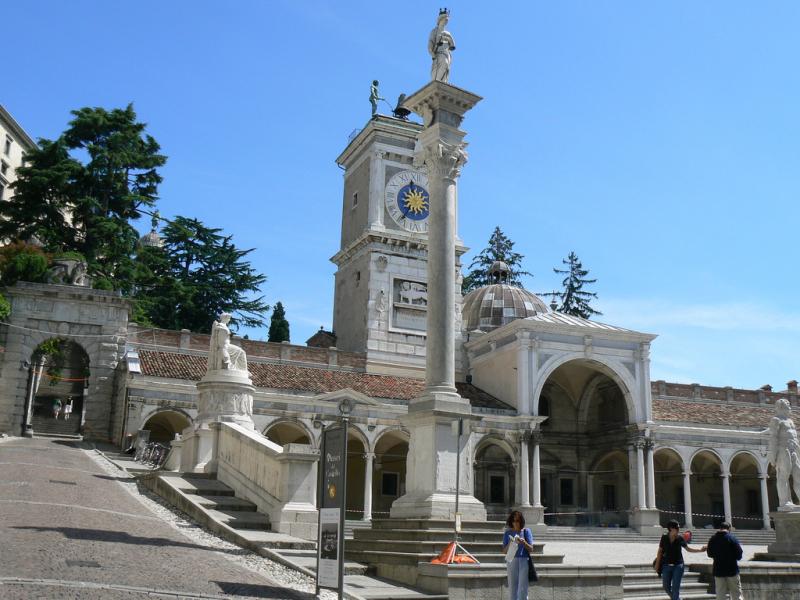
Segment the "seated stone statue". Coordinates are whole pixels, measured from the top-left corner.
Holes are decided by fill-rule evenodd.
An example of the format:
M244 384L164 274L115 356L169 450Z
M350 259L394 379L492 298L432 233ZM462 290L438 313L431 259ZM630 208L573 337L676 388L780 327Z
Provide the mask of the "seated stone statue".
M789 480L793 479L792 488L800 500L800 445L794 423L791 417L791 408L789 402L785 399L779 399L775 405L775 415L772 419L768 429L764 432L769 434L769 462L775 466L778 497L778 510L796 510L799 508L793 503Z
M230 313L223 312L217 321L212 325L210 349L208 363L208 371L221 370L248 371L246 353L242 348L234 345L230 342L230 330L228 326L231 317Z

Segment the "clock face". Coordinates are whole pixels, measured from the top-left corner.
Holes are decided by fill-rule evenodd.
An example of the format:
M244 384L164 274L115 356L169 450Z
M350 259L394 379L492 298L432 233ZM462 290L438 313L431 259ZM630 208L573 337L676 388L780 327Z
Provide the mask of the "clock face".
M427 188L428 184L427 177L423 172L412 170L406 170L395 174L386 185L385 196L385 204L388 211L395 222L406 230L413 232L427 232L430 203L430 196Z

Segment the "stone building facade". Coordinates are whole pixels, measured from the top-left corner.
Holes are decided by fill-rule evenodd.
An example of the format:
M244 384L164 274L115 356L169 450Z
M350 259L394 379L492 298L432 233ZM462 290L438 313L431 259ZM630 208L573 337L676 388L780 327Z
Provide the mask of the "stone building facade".
M12 192L10 187L16 180L16 169L23 164L24 155L36 146L33 140L6 109L0 104L0 201L10 199Z

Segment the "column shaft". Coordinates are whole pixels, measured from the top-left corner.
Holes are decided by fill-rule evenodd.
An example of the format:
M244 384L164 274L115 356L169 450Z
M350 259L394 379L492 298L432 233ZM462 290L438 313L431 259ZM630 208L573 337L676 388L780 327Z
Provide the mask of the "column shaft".
M763 527L765 530L769 530L771 526L769 514L769 506L767 482L767 474L763 474L759 476L760 478L760 486L762 507Z
M538 442L534 442L533 448L532 467L533 489L533 507L541 507L541 483L540 460L540 446Z
M365 472L364 499L363 520L370 521L372 517L372 499L373 477L373 469L374 453L368 453L364 455L366 460Z
M528 450L528 441L523 437L520 442L520 459L519 463L520 477L520 504L524 507L530 506L529 494L530 492L529 477L530 473L529 469Z
M730 495L730 473L722 473L723 502L724 506L724 517L727 522L732 524L731 498Z
M654 452L652 445L647 448L647 505L649 509L656 509L655 488Z
M645 478L644 455L643 448L638 443L636 449L637 471L637 508L642 509L646 509L645 484Z
M685 525L686 528L693 528L693 524L691 492L691 471L686 471L683 473L684 477L684 497Z

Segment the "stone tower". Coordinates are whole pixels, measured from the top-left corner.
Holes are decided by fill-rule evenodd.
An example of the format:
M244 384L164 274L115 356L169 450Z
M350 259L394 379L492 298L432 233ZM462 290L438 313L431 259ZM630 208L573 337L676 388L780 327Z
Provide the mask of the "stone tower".
M343 350L367 352L367 368L370 372L421 376L425 367L426 324L428 307L427 276L427 232L430 203L427 173L413 166L414 151L422 125L394 117L375 115L359 133L354 136L336 162L344 171L344 177L340 250L331 260L336 264L333 326L337 339L337 347ZM460 287L456 291L455 332L461 332ZM466 249L457 238L456 263ZM455 285L461 286L459 275Z

